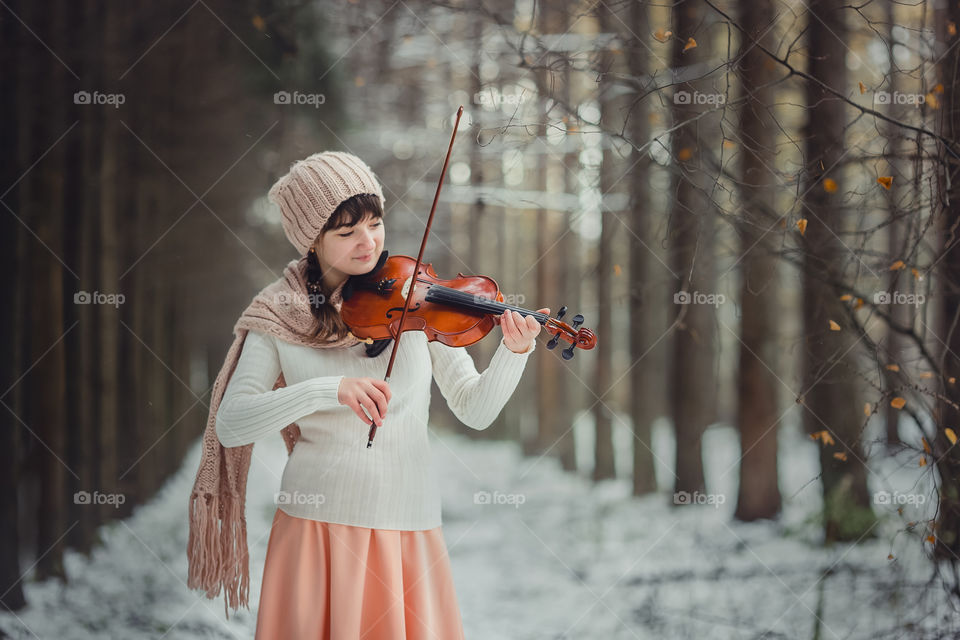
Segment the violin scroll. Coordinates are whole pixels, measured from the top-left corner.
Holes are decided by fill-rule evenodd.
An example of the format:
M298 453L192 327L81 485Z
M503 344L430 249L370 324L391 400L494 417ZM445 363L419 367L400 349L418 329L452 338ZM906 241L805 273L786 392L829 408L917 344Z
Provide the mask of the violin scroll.
M561 355L564 360L570 360L574 356L575 348L590 349L594 348L596 344L596 336L592 330L585 328L580 328L584 320L584 316L580 314L575 315L572 320L572 326L559 321L567 313L567 306L562 306L557 313L556 319L548 318L544 325L546 331L553 334L553 338L547 342L546 348L552 350L557 346L561 338L570 343L569 347L562 351Z

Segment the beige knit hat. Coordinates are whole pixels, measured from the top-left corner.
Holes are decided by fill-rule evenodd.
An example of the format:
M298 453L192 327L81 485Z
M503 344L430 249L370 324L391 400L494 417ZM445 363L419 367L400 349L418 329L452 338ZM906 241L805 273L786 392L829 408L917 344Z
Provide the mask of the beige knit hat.
M321 152L294 163L287 174L279 179L269 190L268 200L280 207L282 215L281 221L285 234L301 255L305 255L334 211L345 200L359 194L373 194L380 198L382 207L385 203L381 186L370 168L360 159L352 154L340 152Z

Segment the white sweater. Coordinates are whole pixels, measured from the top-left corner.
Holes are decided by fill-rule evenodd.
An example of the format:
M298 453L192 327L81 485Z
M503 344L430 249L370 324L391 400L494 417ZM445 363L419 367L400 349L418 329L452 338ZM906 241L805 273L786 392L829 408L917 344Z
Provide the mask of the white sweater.
M487 369L479 375L467 350L428 341L423 331L404 331L389 383L392 395L382 426L378 427L371 449L366 447L369 427L348 407L338 403L338 389L342 377L371 377L383 380L393 344L374 358L367 357L363 343L349 348L316 349L288 343L261 332L249 331L216 415L216 433L224 447L245 445L272 434L279 438L279 431L296 421L302 432L284 467L277 507L296 517L363 527L404 530L427 530L441 525L441 504L436 478L431 465L427 425L432 376L454 414L467 426L480 430L489 426L513 393L533 348L522 354L514 353L501 341ZM271 390L282 369L287 387Z

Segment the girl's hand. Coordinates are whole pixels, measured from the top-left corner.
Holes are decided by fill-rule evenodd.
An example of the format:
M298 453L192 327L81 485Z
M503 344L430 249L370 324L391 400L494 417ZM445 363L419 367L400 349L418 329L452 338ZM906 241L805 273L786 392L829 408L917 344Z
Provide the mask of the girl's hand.
M502 315L500 325L504 336L503 341L506 346L516 353L524 353L529 351L541 329L540 323L531 316L525 316L513 310L507 310ZM537 309L537 313L549 314L550 308Z
M391 393L388 383L379 379L366 377L360 378L345 377L341 380L338 390L338 400L340 404L350 407L364 423L369 424L372 418L377 426L380 427L386 414L387 405L391 397ZM364 415L364 408L371 416Z

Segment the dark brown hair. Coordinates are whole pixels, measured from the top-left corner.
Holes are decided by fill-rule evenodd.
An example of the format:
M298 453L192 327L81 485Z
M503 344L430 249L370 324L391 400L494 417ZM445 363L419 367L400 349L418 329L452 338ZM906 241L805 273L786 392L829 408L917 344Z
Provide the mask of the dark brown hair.
M349 328L343 321L339 313L328 301L332 292L322 280L323 272L317 255L312 245L307 255L307 292L310 296L311 311L318 320L318 327L315 335L333 341L341 339L349 333ZM369 214L375 219L382 219L383 211L380 198L372 194L360 194L343 201L332 214L317 237L321 237L326 233L347 226L352 226L360 222Z

